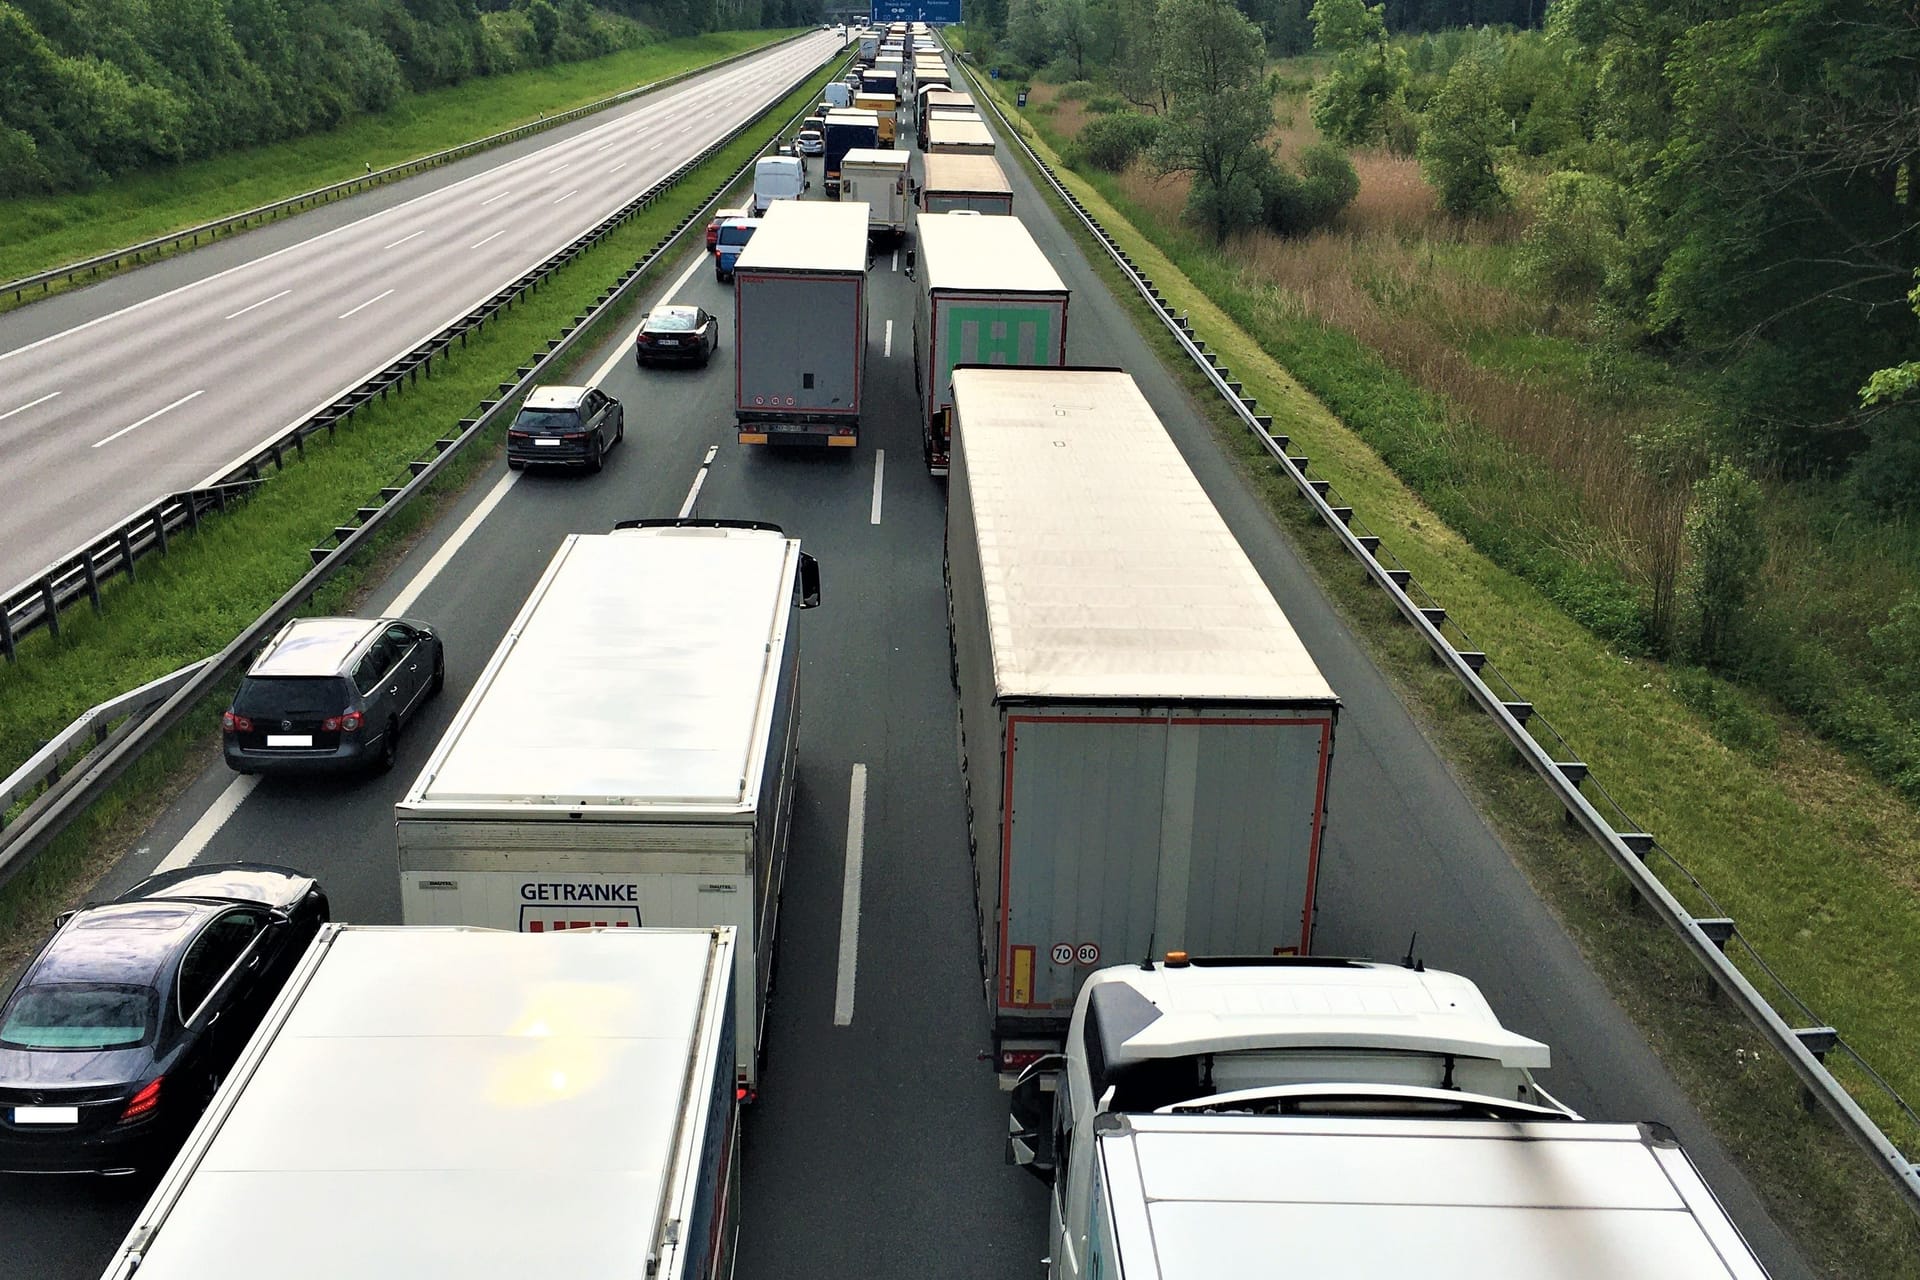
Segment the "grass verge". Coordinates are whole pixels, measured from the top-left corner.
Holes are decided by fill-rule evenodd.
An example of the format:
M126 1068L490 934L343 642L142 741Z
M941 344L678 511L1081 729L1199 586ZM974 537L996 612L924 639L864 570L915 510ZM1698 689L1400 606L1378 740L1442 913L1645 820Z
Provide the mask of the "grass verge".
M1898 798L1829 748L1788 725L1770 765L1722 745L1661 670L1611 652L1534 587L1475 551L1398 479L1382 457L1308 393L1210 295L1233 281L1194 282L1089 183L1062 168L1062 178L1192 323L1304 454L1511 678L1569 738L1624 805L1686 859L1793 985L1909 1094L1920 1080L1910 1046L1920 945L1911 813ZM1329 535L1110 264L1064 208L1061 216L1157 352L1208 413L1217 437L1267 503L1548 902L1744 1168L1777 1219L1827 1275L1920 1278L1920 1226L1848 1140L1801 1109L1792 1075L1743 1020L1708 994L1704 976L1671 933L1634 907L1624 879L1591 843L1565 829L1558 806ZM1884 1106L1875 1117L1911 1144ZM1030 139L1057 166L1044 140Z
M526 123L772 43L794 33L783 31L725 31L661 42L591 60L485 78L409 96L385 113L355 118L334 130L125 177L88 192L0 201L0 281L13 280L291 196Z
M72 611L58 639L40 632L22 642L20 662L0 670L0 774L11 769L87 707L221 648L308 571L310 547L326 542L332 528L431 449L432 442L544 345L762 145L832 77L829 67L777 105L762 122L690 173L672 193L560 272L439 365L434 376L356 415L330 443L324 435L309 441L308 458L269 478L245 506L174 542L169 554L143 561L138 581L116 580L104 593L104 612ZM36 944L51 916L86 892L217 750L217 694L154 748L94 806L0 891L0 973ZM465 485L493 461L502 442L498 434L469 448L428 493L397 515L368 550L315 597L307 612L324 613L349 608ZM629 306L596 322L577 345L576 366L588 365L594 348L630 320L645 290L634 290Z

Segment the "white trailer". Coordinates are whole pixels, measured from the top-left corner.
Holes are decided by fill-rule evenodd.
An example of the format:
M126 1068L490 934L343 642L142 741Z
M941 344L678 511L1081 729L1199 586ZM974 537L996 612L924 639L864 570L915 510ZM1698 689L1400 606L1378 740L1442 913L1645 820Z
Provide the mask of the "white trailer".
M923 179L918 189L917 208L920 213L942 213L965 211L994 215L1012 215L1013 195L1007 178L995 157L928 153L923 160Z
M868 211L868 235L875 242L896 242L904 236L907 223L910 154L901 150L857 149L848 152L843 159L841 171L841 199L865 203Z
M1082 979L1097 966L1167 947L1197 952L1272 955L1308 951L1337 699L1132 379L1118 370L962 368L953 371L953 459L946 540L951 626L982 950L1000 1071L1007 1074L1057 1047Z
M1081 992L1063 1060L1041 1064L1017 1085L1010 1105L1010 1155L1052 1185L1048 1272L1056 1280L1314 1277L1318 1280L1481 1280L1492 1275L1548 1280L1763 1280L1766 1273L1670 1131L1657 1124L1584 1123L1540 1089L1532 1073L1548 1065L1548 1047L1503 1028L1474 984L1459 976L1409 965L1341 961L1169 958L1165 965L1138 962L1094 974Z
M634 521L612 533L568 535L395 813L403 923L472 925L534 933L603 927L731 925L739 930L737 1046L741 1086L756 1087L797 771L799 645L792 612L818 599L818 566L776 527L735 521Z
M739 1206L739 1110L733 1071L733 930L607 930L574 938L485 931L332 925L323 927L108 1265L106 1280L420 1280L425 1277L501 1280L534 1275L722 1280L731 1275Z
M918 294L914 323L915 380L922 407L923 452L931 475L948 474L953 371L958 365L1055 366L1065 365L1069 291L1022 222L1012 217L985 217L970 213L923 214L917 221ZM964 159L994 163L991 158L932 156L930 160Z
M991 155L995 152L995 142L986 124L977 118L949 114L942 107L934 106L930 117L924 127L928 151L935 153Z

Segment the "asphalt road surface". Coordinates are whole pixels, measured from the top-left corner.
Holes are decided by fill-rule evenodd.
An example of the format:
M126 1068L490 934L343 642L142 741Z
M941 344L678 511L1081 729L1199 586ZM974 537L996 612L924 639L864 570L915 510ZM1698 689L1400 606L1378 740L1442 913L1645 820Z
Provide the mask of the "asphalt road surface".
M701 476L696 515L772 520L799 536L822 563L824 604L802 616L802 776L785 897L763 1093L747 1119L740 1280L1033 1277L1044 1245L1044 1188L1001 1160L1006 1106L987 1061L988 1017L978 966L940 573L945 488L924 474L915 411L910 334L913 287L885 250L873 258L867 396L860 448L809 457L740 447L732 441L730 333L709 370L638 370L624 344L606 350L602 385L626 403L628 438L598 477L510 474L499 463L375 593L369 612L402 604L441 626L448 652L448 690L412 728L391 776L364 781L237 780L219 767L197 780L102 888L113 892L164 861L273 857L318 874L340 919L388 923L399 918L391 811L565 533L677 512ZM1764 1214L1698 1117L1542 905L1260 506L1213 444L1196 409L1151 354L1017 166L1006 160L1018 211L1072 289L1069 359L1131 370L1343 700L1324 858L1317 940L1326 952L1398 958L1417 929L1424 961L1477 980L1507 1025L1551 1044L1556 1064L1542 1083L1589 1118L1671 1124L1779 1280L1812 1274ZM1 1270L42 1280L95 1276L138 1209L143 1188L61 1180L0 1182ZM867 769L864 872L850 899L843 880L853 766ZM731 297L698 258L665 295L731 316ZM835 982L853 963L852 1022L834 1025ZM838 954L844 911L859 912L857 957Z
M430 173L411 197L328 227L291 219L305 233L293 243L253 242L242 262L209 266L181 285L47 332L38 307L0 316L0 469L7 501L0 504L0 590L17 584L167 493L207 483L284 430L316 412L482 302L755 113L842 47L837 33L817 32L619 107L535 147L468 171ZM63 307L62 316L84 316L85 303Z

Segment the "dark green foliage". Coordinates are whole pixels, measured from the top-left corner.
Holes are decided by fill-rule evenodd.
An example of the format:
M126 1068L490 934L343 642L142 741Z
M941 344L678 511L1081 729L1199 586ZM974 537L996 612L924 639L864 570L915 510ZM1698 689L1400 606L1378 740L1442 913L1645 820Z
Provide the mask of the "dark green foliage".
M1403 100L1408 80L1406 51L1390 41L1381 5L1367 6L1363 0L1317 0L1311 11L1315 49L1333 54L1332 67L1313 95L1312 118L1324 137L1347 146L1365 145L1381 136L1390 106Z
M1723 665L1733 658L1745 630L1747 608L1766 558L1765 530L1761 522L1762 491L1756 482L1736 465L1723 460L1708 476L1695 484L1693 505L1686 519L1686 540L1691 559L1685 575L1693 624L1691 643L1694 656L1708 665Z
M1058 97L1067 100L1081 100L1089 98L1095 91L1096 87L1091 81L1082 79L1068 82L1059 89Z
M1509 139L1508 119L1501 110L1495 60L1490 50L1477 50L1455 64L1424 118L1418 151L1427 180L1438 189L1443 207L1459 218L1501 209L1509 202L1496 169L1496 152Z
M1714 737L1725 746L1748 755L1761 763L1771 763L1777 754L1778 728L1772 715L1754 703L1752 696L1700 669L1676 668L1669 675L1669 687L1678 698L1705 718Z
M1282 236L1301 237L1326 226L1359 194L1359 178L1347 154L1331 144L1319 143L1303 152L1293 170L1276 164L1265 184L1263 217L1267 227Z
M1161 174L1188 173L1193 181L1187 216L1210 230L1217 244L1233 231L1259 222L1263 205L1260 174L1272 164L1264 138L1272 123L1272 101L1265 74L1265 45L1260 31L1239 10L1219 0L1162 0L1158 22L1179 37L1165 41L1160 50L1160 74L1172 107L1154 147L1154 160Z
M1150 147L1161 133L1162 118L1127 112L1096 117L1083 127L1071 150L1070 163L1085 163L1112 172L1122 172Z
M1630 218L1625 192L1605 178L1570 170L1555 173L1548 179L1523 243L1518 263L1520 275L1527 284L1557 303L1589 301L1624 267Z

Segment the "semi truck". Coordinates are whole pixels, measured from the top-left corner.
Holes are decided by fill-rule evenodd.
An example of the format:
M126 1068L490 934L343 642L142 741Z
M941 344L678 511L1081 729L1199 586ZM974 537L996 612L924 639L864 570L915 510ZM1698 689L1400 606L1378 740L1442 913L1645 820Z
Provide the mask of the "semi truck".
M910 154L902 151L861 149L847 153L842 162L842 198L867 205L869 237L876 242L897 242L904 237L907 225Z
M966 211L995 215L1012 215L1013 197L1007 177L994 157L929 153L923 160L923 179L918 189L916 207L921 214Z
M876 120L878 145L884 148L893 148L896 142L898 122L898 100L893 94L873 91L864 88L854 94L854 110L873 114Z
M735 1036L740 1088L756 1089L797 774L799 645L793 613L818 601L818 566L776 526L734 521L629 521L609 534L568 534L420 773L395 807L402 922L411 925L471 925L538 934L589 928L729 925L738 930Z
M852 447L857 446L866 352L867 307L868 213L863 202L781 201L774 205L735 265L736 437L741 444Z
M915 381L922 407L923 450L930 475L948 475L953 369L960 365L1055 366L1065 365L1069 291L1022 222L1012 217L986 217L971 213L924 214L917 219L918 293L914 324ZM992 158L933 156L929 160L971 159L993 164Z
M984 122L976 117L949 115L936 106L924 129L928 151L932 153L992 155L996 149L992 134Z
M879 117L874 111L850 110L830 110L825 119L823 134L823 183L826 195L831 199L839 198L842 160L848 151L858 149L876 149L880 146Z
M917 93L916 122L919 149L928 150L927 129L936 115L976 120L980 119L975 103L967 94L947 88L931 87Z
M870 63L876 58L883 35L880 31L870 29L861 32L859 36L858 59Z
M1051 1280L1314 1277L1318 1280L1479 1280L1492 1275L1544 1280L1765 1280L1764 1269L1672 1133L1661 1125L1584 1122L1542 1090L1532 1074L1549 1064L1548 1046L1506 1030L1469 980L1419 965L1260 957L1211 959L1172 954L1094 973L1080 993L1063 1055L1034 1066L1010 1097L1009 1157L1051 1184L1047 1273Z
M740 1119L734 1073L734 931L627 929L561 938L485 930L324 925L106 1267L106 1280L236 1280L268 1273L282 1280L414 1280L421 1276L646 1275L662 1280L726 1280L732 1273L740 1206Z
M1149 954L1156 945L1198 952L1276 955L1308 952L1338 700L1133 380L1120 370L962 367L953 370L952 462L946 535L952 663L959 692L962 768L969 816L981 953L1002 1084L1035 1058L1057 1050L1082 979L1101 964Z

